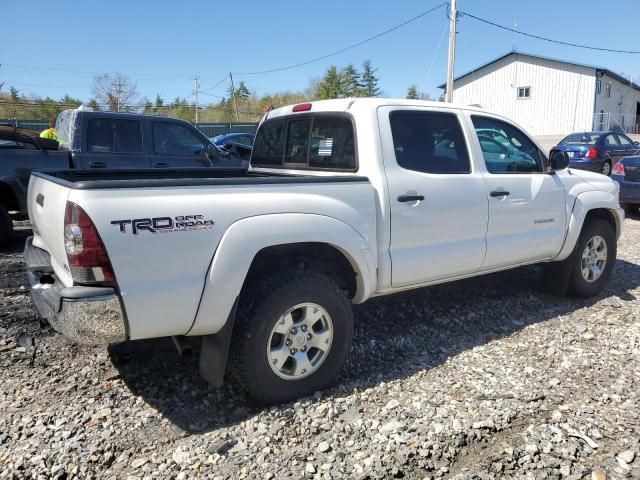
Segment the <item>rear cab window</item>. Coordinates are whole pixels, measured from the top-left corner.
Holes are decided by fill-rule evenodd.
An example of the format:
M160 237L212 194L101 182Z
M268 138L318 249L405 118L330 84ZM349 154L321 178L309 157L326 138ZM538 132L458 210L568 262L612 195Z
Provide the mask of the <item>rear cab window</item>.
M296 115L268 120L261 125L257 133L252 154L251 164L256 167L341 171L354 172L357 168L357 160L353 122L348 115L324 114L314 114Z

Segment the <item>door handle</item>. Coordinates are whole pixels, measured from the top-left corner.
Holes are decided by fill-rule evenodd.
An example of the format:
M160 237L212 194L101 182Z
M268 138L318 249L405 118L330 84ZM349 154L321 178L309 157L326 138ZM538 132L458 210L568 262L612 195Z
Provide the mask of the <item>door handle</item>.
M506 191L501 191L503 190L497 191L491 191L490 194L491 197L499 197L506 196L510 195L510 192Z
M95 161L94 162L90 162L89 165L90 168L105 168L106 166L105 162Z
M396 199L400 202L408 202L423 201L425 197L422 195L401 195Z
M154 167L159 168L165 168L169 166L169 164L165 162L155 162L153 165Z

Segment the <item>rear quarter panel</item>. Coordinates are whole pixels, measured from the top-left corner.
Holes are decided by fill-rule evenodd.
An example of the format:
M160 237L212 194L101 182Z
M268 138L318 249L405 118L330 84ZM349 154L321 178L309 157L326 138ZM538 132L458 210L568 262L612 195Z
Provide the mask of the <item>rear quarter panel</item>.
M230 225L242 219L269 214L296 213L316 214L335 218L349 225L375 250L375 210L373 190L369 182L339 183L326 183L309 184L234 185L228 186L117 189L109 190L71 190L69 199L83 207L96 225L109 255L127 314L131 339L187 334L194 322L209 269L218 244ZM206 229L157 233L142 230L134 235L129 224L123 233L113 221L160 217L174 217L201 214L205 220L213 220L214 226ZM218 294L233 295L226 291ZM265 239L270 232L264 231Z

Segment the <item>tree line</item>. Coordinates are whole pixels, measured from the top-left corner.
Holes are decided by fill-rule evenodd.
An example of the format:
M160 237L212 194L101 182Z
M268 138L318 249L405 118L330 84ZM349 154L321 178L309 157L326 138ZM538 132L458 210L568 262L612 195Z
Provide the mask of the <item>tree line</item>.
M342 67L330 66L320 79L312 80L309 87L303 91L288 91L258 96L241 80L233 90L230 85L222 97L202 92L199 99L198 119L200 123L233 122L237 120L244 122L256 122L268 110L285 105L316 100L353 97L375 97L382 94L379 79L370 61L364 60L359 70L352 63ZM83 104L96 110L111 111L126 111L177 117L195 123L196 105L194 95L166 100L159 93L153 98L141 96L136 83L127 75L107 73L94 77L92 84L92 97L86 101L66 95L59 99L47 97L27 97L12 86L7 93L0 92L0 119L48 119L67 108L75 108ZM429 99L428 95L419 92L416 86L412 84L407 91L406 98L419 99Z

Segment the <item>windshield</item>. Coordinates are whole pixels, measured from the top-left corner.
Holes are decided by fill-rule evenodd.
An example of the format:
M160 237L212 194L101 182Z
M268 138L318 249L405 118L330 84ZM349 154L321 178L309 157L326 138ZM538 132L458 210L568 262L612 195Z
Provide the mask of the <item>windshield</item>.
M590 133L576 133L568 136L560 142L560 145L588 144L592 145L595 144L600 136L600 134Z

